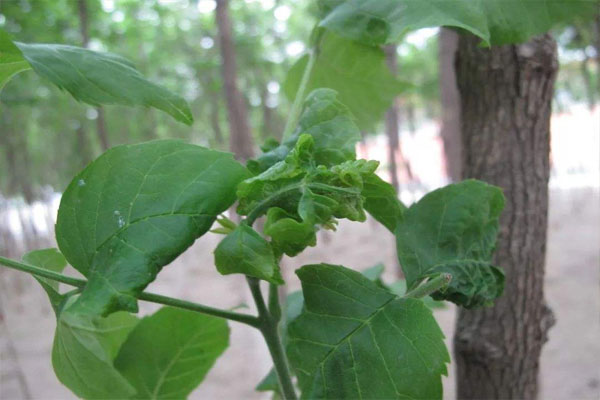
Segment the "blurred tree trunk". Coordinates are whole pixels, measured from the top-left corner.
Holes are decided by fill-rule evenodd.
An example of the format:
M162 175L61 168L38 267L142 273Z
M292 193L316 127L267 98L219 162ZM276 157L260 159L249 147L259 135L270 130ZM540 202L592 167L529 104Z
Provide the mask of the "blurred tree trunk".
M77 0L77 2L80 26L80 30L82 41L82 45L85 49L89 47L90 35L89 37L87 0ZM97 136L102 150L105 151L110 147L105 122L104 112L102 107L96 107L97 114L96 123ZM85 133L85 129L82 122L81 131L77 134L82 136L80 142L87 141L87 136Z
M21 132L16 132L14 129L16 119L14 114L6 109L0 110L0 146L4 148L6 157L8 180L8 195L16 195L21 194L29 205L34 201L34 193L31 179L30 160L28 141L27 135Z
M485 48L479 46L480 39L470 35L461 35L459 39L456 68L458 86L460 90L463 146L463 175L467 178L477 178L501 187L506 195L506 206L500 221L500 229L495 261L506 272L506 285L504 295L490 308L459 311L454 342L454 350L457 369L457 398L462 399L532 399L536 398L540 351L547 338L547 332L554 321L552 313L545 303L543 286L547 223L551 107L553 88L558 66L556 44L550 35L539 36L524 44Z
M385 117L385 131L388 141L388 166L391 182L397 192L399 189L399 180L397 170L397 166L396 153L399 148L399 108L396 98L386 112ZM387 45L384 49L385 51L386 63L393 76L397 76L397 71L398 67L397 58L396 45Z
M237 86L236 58L234 45L232 37L232 27L229 13L228 0L216 0L216 18L222 62L222 71L224 84L225 96L228 112L230 128L230 149L235 155L237 159L244 161L252 157L254 153L253 144L249 123L247 107L244 98L239 90Z
M455 65L455 56L458 44L458 34L453 30L446 28L441 28L439 36L439 68L440 96L442 116L441 121L441 135L443 142L446 161L446 167L447 173L450 179L455 182L461 180L461 138L460 115L460 96L456 82Z

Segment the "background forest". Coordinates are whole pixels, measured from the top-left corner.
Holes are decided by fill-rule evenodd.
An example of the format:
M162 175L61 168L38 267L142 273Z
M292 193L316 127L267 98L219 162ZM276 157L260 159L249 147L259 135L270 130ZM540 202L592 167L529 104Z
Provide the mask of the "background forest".
M313 2L298 0L230 0L228 9L234 47L237 90L241 92L251 138L240 150L232 139L222 52L214 0L0 0L0 27L21 42L69 44L119 54L131 60L145 77L186 98L195 119L190 127L153 108L111 106L95 107L80 103L34 73L23 72L0 92L0 254L19 258L28 249L54 246L53 231L59 196L76 172L111 146L170 137L239 154L258 154L260 145L270 138L281 140L292 100L287 95L286 74L306 50L317 12ZM560 66L553 98L550 212L546 285L548 297L558 321L542 356L542 398L596 398L599 393L600 329L596 312L600 305L597 243L600 239L598 205L600 126L600 16L594 20L557 27L552 32L558 44ZM426 28L407 35L399 45L385 47L388 67L407 87L381 121L365 130L357 151L361 157L381 160L379 174L399 188L400 198L408 204L459 176L461 146L456 118L460 101L454 75L454 55L458 37L451 29ZM0 398L66 398L72 395L55 380L49 360L51 336L43 335L54 323L50 309L29 308L45 296L27 277L0 269ZM229 308L247 300L240 292L240 277L215 278L211 250L220 238L210 234L201 239L178 262L182 268L168 268L151 287L163 293L186 296ZM335 235L323 234L317 247L288 263L286 278L292 279L294 267L310 262L326 262L330 259L361 270L381 262L396 268L394 239L383 229L372 224L366 230L345 221ZM258 337L234 326L232 347L192 398L248 398L247 382L258 382L270 368ZM436 311L447 338L452 337L455 308L449 305ZM447 378L445 398L453 398L452 376ZM225 385L234 370L242 385ZM594 306L574 309L582 297ZM582 330L581 340L571 341L572 330ZM263 358L255 367L248 361ZM33 324L39 326L38 332L30 332ZM362 251L353 250L360 243Z

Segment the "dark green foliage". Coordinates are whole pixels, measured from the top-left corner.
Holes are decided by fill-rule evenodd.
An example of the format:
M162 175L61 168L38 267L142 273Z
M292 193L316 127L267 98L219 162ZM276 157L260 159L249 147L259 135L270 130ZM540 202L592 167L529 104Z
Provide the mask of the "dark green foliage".
M303 398L442 398L441 374L447 374L446 365L450 360L443 341L443 335L428 309L421 300L396 297L358 273L340 266L319 264L301 267L297 272L302 283L305 305L301 315L289 324L287 350L290 362L296 371Z
M83 293L73 306L81 312L103 314L119 310L137 311L136 295L152 281L163 266L169 263L209 229L217 216L234 202L236 184L247 176L247 171L228 154L176 141L156 141L143 144L115 147L96 160L74 178L62 197L56 228L57 241L61 250L71 265L89 279Z
M407 210L396 231L398 256L404 272L409 289L415 288L422 281L444 272L449 273L454 277L445 291L436 293L432 296L437 300L446 299L468 308L490 305L494 299L501 295L504 284L504 276L502 271L490 263L495 246L499 216L504 206L504 198L500 189L475 180L469 180L431 192Z

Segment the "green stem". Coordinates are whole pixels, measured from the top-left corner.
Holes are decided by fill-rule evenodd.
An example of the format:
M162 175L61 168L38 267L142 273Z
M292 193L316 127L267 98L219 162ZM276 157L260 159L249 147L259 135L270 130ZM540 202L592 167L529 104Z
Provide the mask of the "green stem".
M278 331L278 322L269 312L265 303L260 287L260 282L257 278L246 277L259 314L260 325L259 328L264 338L274 363L275 370L277 374L284 400L294 400L297 398L290 374L287 360L280 338ZM270 295L270 303L274 297Z
M137 296L139 300L166 305L171 307L189 310L208 315L231 320L249 325L258 328L259 326L259 318L251 315L237 313L231 311L214 308L191 302L151 293L143 292ZM69 277L62 274L34 266L18 262L4 257L0 257L0 264L18 270L80 288L84 288L87 283L87 280Z
M446 288L452 279L452 275L448 273L442 273L442 274L432 279L412 290L406 293L404 297L417 298L421 298L426 296L441 289Z
M316 51L314 48L309 50L309 58L306 66L299 86L286 123L282 137L284 140L290 136L294 130L300 117L308 83L317 57L316 55Z
M281 308L279 300L279 286L271 283L269 286L269 300L268 309L271 315L275 321L279 322L281 319Z

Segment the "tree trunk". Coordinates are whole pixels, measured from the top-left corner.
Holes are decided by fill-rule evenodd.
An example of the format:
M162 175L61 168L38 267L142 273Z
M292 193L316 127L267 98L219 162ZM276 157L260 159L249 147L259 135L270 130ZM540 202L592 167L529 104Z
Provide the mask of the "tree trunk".
M87 0L78 0L77 2L80 26L80 32L82 40L82 45L85 49L89 47L89 40L90 40L88 24L88 17ZM103 151L105 151L110 147L106 130L105 125L104 111L103 111L102 107L98 107L97 110L96 126L98 139ZM81 139L87 142L85 131L85 129L82 122L81 128L81 132L77 132Z
M587 54L584 54L584 58L581 63L580 66L582 77L584 82L588 107L591 110L593 110L595 103L595 90L590 72L588 68L590 58ZM583 52L585 53L585 48Z
M440 97L442 114L440 135L443 142L446 161L446 169L448 177L455 182L461 180L461 164L462 160L461 149L460 104L460 96L456 82L455 66L454 65L456 52L458 44L458 34L453 30L446 28L442 28L439 37L439 55Z
M456 66L457 80L460 91L463 146L463 176L470 178L477 178L501 187L506 195L506 207L501 217L499 239L494 262L503 268L506 274L506 284L504 294L492 308L459 311L454 342L454 350L457 369L457 395L459 399L535 399L540 353L554 319L544 300L544 268L547 224L551 101L558 66L556 44L550 35L539 36L524 44L487 48L478 47L480 40L471 35L460 35Z
M232 29L231 22L229 17L228 0L216 0L216 18L222 62L222 71L224 84L225 96L228 112L230 128L230 149L235 155L237 159L244 161L252 157L254 153L253 144L248 118L247 106L243 97L237 86L237 77L235 51L232 36Z
M396 152L399 147L399 107L395 98L393 102L386 112L385 117L385 130L388 141L388 166L391 182L397 192L399 189L399 180L397 170ZM385 51L386 63L393 76L396 76L398 67L397 58L396 45L387 45L384 49Z

